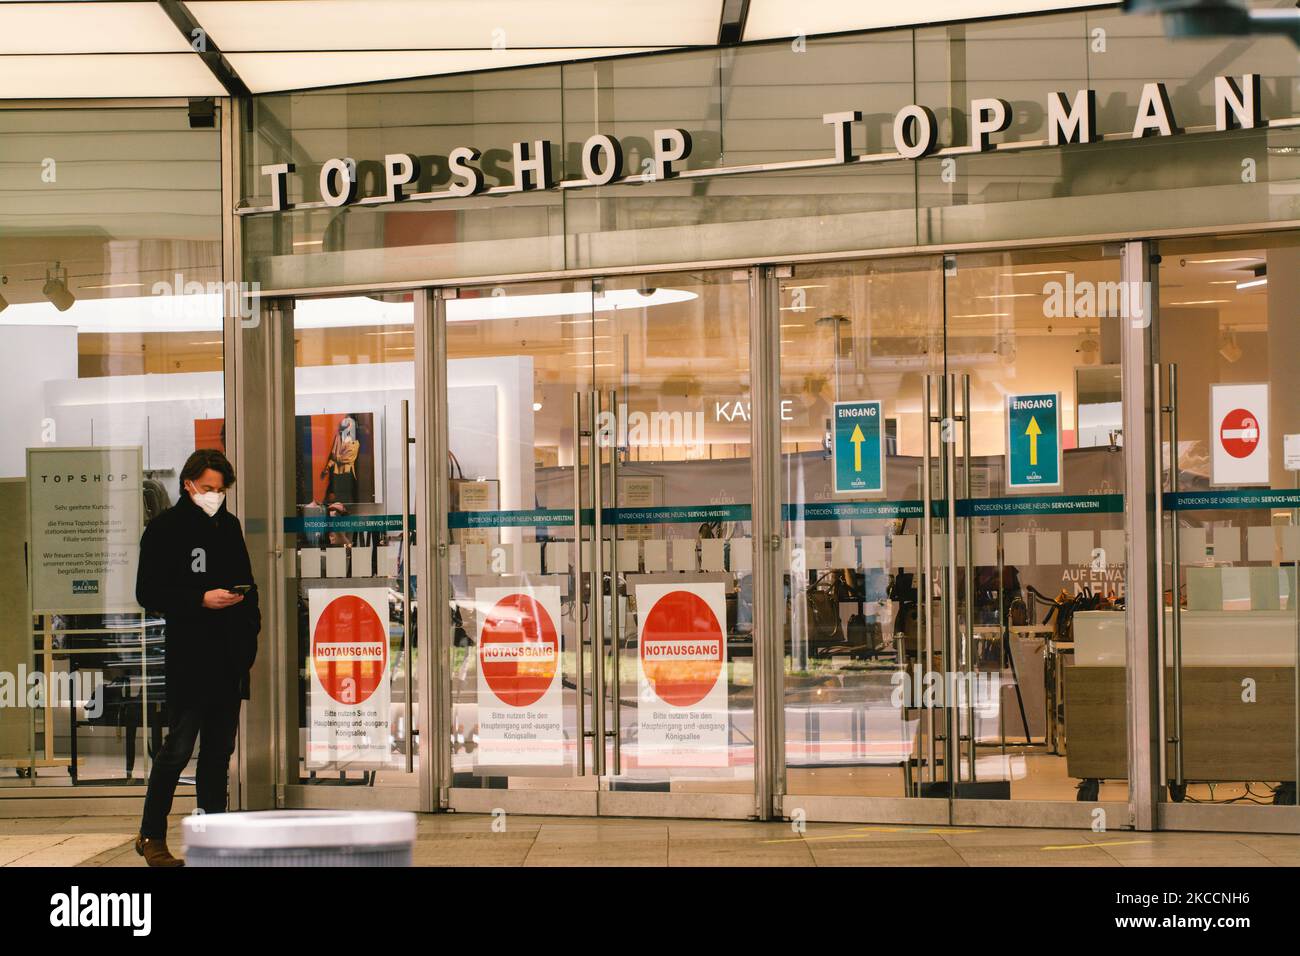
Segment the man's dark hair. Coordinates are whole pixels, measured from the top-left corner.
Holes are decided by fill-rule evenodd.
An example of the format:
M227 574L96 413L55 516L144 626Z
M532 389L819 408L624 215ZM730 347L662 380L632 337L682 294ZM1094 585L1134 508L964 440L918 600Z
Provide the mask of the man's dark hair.
M221 474L224 487L228 488L234 484L236 479L233 467L222 451L215 449L198 449L190 455L180 473L180 493L184 495L184 482L195 480L210 468Z

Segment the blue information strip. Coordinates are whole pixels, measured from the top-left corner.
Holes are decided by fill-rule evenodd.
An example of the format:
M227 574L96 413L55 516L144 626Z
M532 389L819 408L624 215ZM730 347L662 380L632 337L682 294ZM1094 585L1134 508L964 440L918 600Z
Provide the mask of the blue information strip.
M1123 511L1123 496L1119 494L1094 495L1019 496L957 501L958 517L980 517L1002 515L1115 514ZM783 504L782 521L789 522L914 518L922 517L923 502L912 500ZM602 522L609 525L692 524L718 521L745 522L752 520L752 507L746 504L669 507L602 509ZM460 511L448 513L448 527L453 530L468 529L572 526L573 512L567 508L472 512ZM346 515L333 517L292 517L284 519L284 531L291 533L358 532L401 532L401 515ZM1248 492L1183 493L1180 497L1179 510L1267 507L1300 507L1300 492ZM941 518L946 512L946 503L941 500L932 503L932 514ZM580 516L584 526L590 526L594 519L593 509L585 508ZM1171 496L1166 494L1166 507L1172 509ZM410 526L415 529L415 516L410 517Z
M885 519L919 517L923 516L923 502L919 500L897 501L842 502L803 504L785 504L782 509L782 520L788 522L857 519Z
M365 532L400 532L402 528L402 515L377 515L303 516L285 517L283 525L284 531L290 533ZM414 530L416 523L415 515L410 515L408 526Z
M534 509L530 510L485 511L457 511L448 513L448 528L453 529L466 529L528 527L555 527L573 524L573 511L564 509ZM582 520L584 525L592 522L592 509L583 509Z
M614 525L697 523L718 521L735 522L752 520L752 508L749 504L642 508L602 509L602 523ZM478 512L458 511L448 513L448 528L454 530L467 529L572 526L574 513L568 509L534 509ZM402 515L297 516L285 518L283 526L286 533L367 532L400 532L402 528ZM584 507L580 516L583 526L591 526L594 521L594 509ZM409 527L416 528L415 518L412 514Z
M1242 510L1284 508L1289 509L1300 508L1300 490L1244 489L1221 490L1171 493L1166 492L1163 496L1164 507L1168 510L1189 511L1225 510Z
M1123 494L1118 494L1092 495L1021 496L987 499L958 500L956 513L962 517L979 517L999 515L1033 515L1037 516L1063 514L1106 514L1123 513Z

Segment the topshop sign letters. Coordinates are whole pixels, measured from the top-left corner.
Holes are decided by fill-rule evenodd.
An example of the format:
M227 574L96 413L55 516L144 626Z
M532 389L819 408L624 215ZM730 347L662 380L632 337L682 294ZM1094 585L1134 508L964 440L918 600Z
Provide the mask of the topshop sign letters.
M407 191L420 175L420 158L409 152L387 154L383 161L383 193L359 198L354 162L346 158L329 158L319 170L320 201L289 203L287 179L296 170L292 163L262 165L261 174L270 178L270 205L237 209L243 215L299 209L384 205L408 200L427 201L556 189L573 189L858 164L867 164L1008 150L1100 142L1095 91L1083 88L1072 95L1057 91L1047 98L1047 140L994 144L990 137L1007 129L1012 121L1012 104L1000 98L972 99L969 112L970 142L938 149L936 115L930 108L912 103L898 111L893 120L894 151L867 155L855 155L852 145L853 125L862 121L861 110L824 113L823 122L831 128L834 157L777 163L683 170L679 168L691 155L692 136L680 127L654 130L648 171L629 174L624 167L624 151L618 139L602 132L591 135L579 152L583 178L555 181L551 141L513 142L513 185L488 187L479 162L483 154L473 146L458 146L446 157L450 181L446 188L423 192ZM1262 117L1259 73L1240 77L1217 76L1214 83L1215 131L1298 124L1297 119L1267 120ZM1143 85L1131 138L1180 135L1165 84L1153 82Z

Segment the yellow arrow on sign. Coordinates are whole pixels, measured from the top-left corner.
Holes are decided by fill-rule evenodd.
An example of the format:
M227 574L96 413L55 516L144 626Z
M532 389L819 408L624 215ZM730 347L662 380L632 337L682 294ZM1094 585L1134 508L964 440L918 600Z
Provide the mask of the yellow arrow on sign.
M1030 465L1034 467L1038 462L1037 439L1043 433L1035 418L1031 416L1030 422L1025 433L1030 438Z
M855 425L855 428L850 438L851 443L854 445L854 472L862 472L862 463L861 448L862 444L866 439L859 425Z

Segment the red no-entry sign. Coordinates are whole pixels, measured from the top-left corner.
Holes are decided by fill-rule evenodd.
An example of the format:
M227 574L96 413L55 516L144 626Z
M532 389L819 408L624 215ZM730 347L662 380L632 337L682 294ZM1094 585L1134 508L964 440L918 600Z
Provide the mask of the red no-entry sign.
M1247 458L1259 448L1261 433L1258 416L1249 410L1241 408L1234 408L1223 418L1219 428L1220 440L1225 451L1234 458L1241 459Z
M1211 386L1211 414L1209 422L1209 442L1211 449L1211 484L1216 487L1265 486L1270 483L1270 406L1269 387L1267 383L1219 383Z

